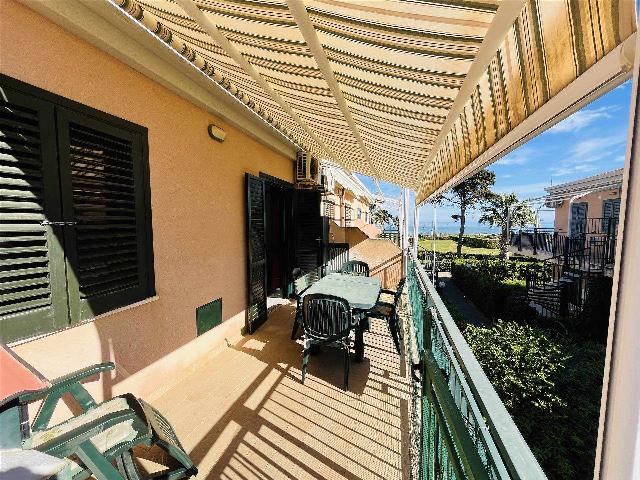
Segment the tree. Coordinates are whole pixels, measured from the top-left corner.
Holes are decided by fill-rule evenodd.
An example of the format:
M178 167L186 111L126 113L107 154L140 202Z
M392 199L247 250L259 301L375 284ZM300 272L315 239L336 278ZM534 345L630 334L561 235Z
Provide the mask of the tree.
M372 223L378 226L384 230L384 227L389 224L394 225L397 230L398 221L398 217L393 215L387 210L380 207L376 204L372 204L370 207L370 216Z
M492 195L490 188L495 182L496 177L494 172L486 170L482 170L472 177L460 183L447 192L435 198L432 203L438 204L455 206L459 208L460 213L452 216L454 221L460 221L460 228L457 243L457 255L461 256L465 229L466 217L467 211L476 208L477 204L486 200Z
M512 227L523 227L530 223L534 223L535 215L529 204L520 201L515 193L508 194L492 194L481 207L483 213L478 222L492 226L497 226L501 227L500 247L500 259L504 260L508 259L509 232Z

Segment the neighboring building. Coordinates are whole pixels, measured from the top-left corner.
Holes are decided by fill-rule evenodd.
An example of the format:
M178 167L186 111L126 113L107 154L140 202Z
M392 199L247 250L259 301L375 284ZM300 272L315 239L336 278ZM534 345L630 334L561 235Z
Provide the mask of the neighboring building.
M352 227L359 228L368 238L374 238L379 235L380 229L371 223L370 209L374 202L374 196L362 182L354 175L335 165L323 163L321 170L322 183L325 187L325 192L322 199L322 214L332 220L330 231L333 235L332 241L351 243L346 238L350 236L342 229Z
M617 169L570 182L557 185L546 188L547 195L544 199L545 206L555 210L554 228L538 228L517 229L512 231L510 252L544 259L561 256L567 251L573 254L581 254L582 250L588 249L591 271L604 271L611 272L610 268L613 263L620 205L623 173L622 169Z
M554 230L559 233L573 236L580 233L594 233L598 230L602 233L608 228L609 222L616 224L619 215L623 173L621 168L596 175L546 188L548 195L545 200L545 206L555 209Z

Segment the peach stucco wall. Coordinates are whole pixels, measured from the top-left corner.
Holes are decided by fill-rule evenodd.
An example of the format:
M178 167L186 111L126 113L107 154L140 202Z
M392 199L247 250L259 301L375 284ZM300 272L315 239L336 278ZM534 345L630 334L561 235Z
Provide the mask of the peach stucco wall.
M264 172L292 182L291 160L271 150L95 47L73 35L27 7L9 0L0 0L0 71L9 76L141 125L148 128L156 286L158 299L16 347L16 351L48 377L53 377L98 361L115 360L119 371L102 390L106 396L124 379L156 365L167 369L167 357L174 367L188 357L195 361L194 352L205 353L211 348L202 336L196 340L195 307L222 296L225 327L220 329L226 337L236 333L243 320L246 300L245 272L246 266L244 174ZM217 143L207 136L207 126L210 122L222 126L227 134L225 143ZM172 379L156 375L157 381L166 382Z
M620 198L620 191L616 189L606 191L596 192L574 199L574 203L588 202L587 213L587 218L602 218L602 204L604 200L611 199ZM561 206L555 209L554 229L562 234L567 232L570 207L569 206L569 201L565 200Z

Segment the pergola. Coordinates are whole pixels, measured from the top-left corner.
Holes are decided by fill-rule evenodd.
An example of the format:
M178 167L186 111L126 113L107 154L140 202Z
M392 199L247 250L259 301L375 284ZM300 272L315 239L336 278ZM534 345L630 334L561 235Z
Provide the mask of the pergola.
M510 151L522 141L562 119L595 96L629 78L633 59L633 38L636 28L635 3L631 0L592 0L578 1L514 0L442 1L430 2L310 0L221 1L211 0L111 0L128 15L232 95L298 147L353 171L416 190L418 203L447 188Z

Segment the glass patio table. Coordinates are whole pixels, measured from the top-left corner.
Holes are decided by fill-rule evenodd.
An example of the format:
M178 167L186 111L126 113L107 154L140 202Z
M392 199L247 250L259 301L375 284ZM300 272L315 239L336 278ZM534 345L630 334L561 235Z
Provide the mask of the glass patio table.
M357 361L362 361L364 357L364 345L363 334L366 323L364 320L367 316L362 314L370 310L375 306L381 291L381 282L379 278L333 273L322 278L307 289L302 296L309 294L318 294L331 295L343 298L348 302L351 308L355 324L355 352Z

